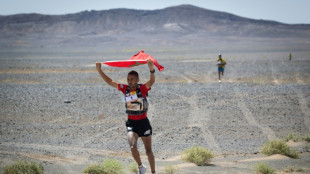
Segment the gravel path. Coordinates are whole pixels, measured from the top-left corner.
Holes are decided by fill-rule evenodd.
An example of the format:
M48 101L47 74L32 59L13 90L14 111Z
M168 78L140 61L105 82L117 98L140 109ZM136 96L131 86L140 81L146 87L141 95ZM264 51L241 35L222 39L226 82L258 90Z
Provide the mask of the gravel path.
M156 72L156 82L149 93L150 108L148 115L154 130L153 147L159 166L163 167L169 159L179 155L183 149L196 145L206 147L212 150L218 156L214 161L218 171L233 171L233 166L240 166L236 173L249 172L251 164L237 164L233 162L239 159L244 159L258 153L263 143L276 138L282 138L291 133L302 135L310 135L310 61L309 56L303 56L291 62L283 58L283 54L275 55L271 53L263 56L227 55L227 66L223 83L218 83L215 63L211 59L195 58L167 58L158 56L159 62L167 68L161 72ZM66 59L36 58L0 58L1 63L0 80L0 120L0 146L1 166L17 159L29 158L43 161L48 173L62 170L66 173L80 173L87 164L100 161L106 157L115 157L128 163L132 160L127 143L125 125L126 118L120 92L104 84L95 70L93 65L96 59L70 58ZM122 83L126 83L125 76L129 69L123 69L104 67L104 69L111 78ZM147 67L143 66L135 68L140 72L140 79L144 82L148 78ZM206 168L181 167L187 170L206 172ZM138 142L144 159L143 144ZM223 168L221 162L232 168Z

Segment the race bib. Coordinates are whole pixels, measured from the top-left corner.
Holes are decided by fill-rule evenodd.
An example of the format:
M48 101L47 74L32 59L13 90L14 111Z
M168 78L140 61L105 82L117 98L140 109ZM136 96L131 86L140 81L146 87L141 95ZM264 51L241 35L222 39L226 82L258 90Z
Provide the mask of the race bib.
M131 102L127 102L127 109L131 111L139 111L143 110L143 101L139 98L135 101Z
M134 95L126 96L125 98L126 102L129 102L134 101L138 99L136 92Z

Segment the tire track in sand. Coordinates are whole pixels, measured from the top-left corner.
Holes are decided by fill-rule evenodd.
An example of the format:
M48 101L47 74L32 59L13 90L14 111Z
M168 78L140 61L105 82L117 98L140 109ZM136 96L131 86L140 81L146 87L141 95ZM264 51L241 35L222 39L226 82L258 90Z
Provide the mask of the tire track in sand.
M269 62L269 66L271 70L271 77L273 78L273 82L276 84L280 84L279 83L278 79L277 79L275 74L273 62L270 60L269 59L270 64Z
M189 118L188 126L192 127L196 126L199 127L202 133L204 139L207 144L209 144L210 148L213 151L217 154L222 154L222 151L220 147L216 141L211 131L211 130L208 129L208 123L209 121L208 116L210 116L210 112L204 108L199 108L197 104L198 98L194 96L188 97L183 96L179 95L181 98L189 104L191 109Z
M293 88L293 89L297 95L299 104L300 104L300 108L303 114L304 124L310 132L310 109L307 104L307 102L301 90L296 87ZM299 79L297 75L296 77L297 83L302 84L303 82L300 78Z
M307 102L301 90L299 89L295 86L293 89L297 95L299 104L300 104L300 108L303 114L304 124L310 132L310 109L307 104ZM300 78L298 77L301 77L300 72L297 72L293 75L295 75L295 77L297 84L305 84L305 82ZM289 65L285 64L282 60L282 64L287 67Z
M156 109L154 104L152 104L152 101L148 98L149 107L148 108L147 116L149 120L151 123L152 126L152 121L153 121L155 117L154 116L156 112Z
M187 84L188 83L193 83L195 80L193 78L186 76L188 75L182 74L179 76L183 77Z
M158 135L160 135L160 133L156 133L155 135L154 130L154 124L152 124L154 120L155 117L154 116L156 112L156 109L154 104L152 104L152 103L148 97L149 106L148 109L147 116L149 120L153 130L152 141L153 145L157 140Z
M251 125L259 127L262 131L268 138L269 140L273 140L276 139L276 136L273 130L268 127L257 123L254 117L246 105L241 94L241 91L236 87L234 87L234 89L235 95L241 100L238 100L238 106L241 110L248 123Z
M304 124L310 132L310 108L308 107L306 99L305 99L303 94L302 91L295 86L291 88L294 90L293 91L297 94L298 101L300 105L301 112L303 113ZM296 72L294 75L296 80L296 83L299 85L304 84L304 81L300 78L298 77L301 77L300 72ZM286 67L289 65L285 65ZM284 66L284 63L283 64Z

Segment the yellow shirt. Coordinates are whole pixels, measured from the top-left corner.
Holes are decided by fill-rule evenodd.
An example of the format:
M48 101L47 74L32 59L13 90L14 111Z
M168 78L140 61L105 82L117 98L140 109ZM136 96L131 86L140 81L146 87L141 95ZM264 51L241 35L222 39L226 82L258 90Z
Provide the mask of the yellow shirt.
M224 68L225 68L226 62L222 57L221 61L221 65L219 65L219 67ZM218 58L217 61L218 62L221 60Z

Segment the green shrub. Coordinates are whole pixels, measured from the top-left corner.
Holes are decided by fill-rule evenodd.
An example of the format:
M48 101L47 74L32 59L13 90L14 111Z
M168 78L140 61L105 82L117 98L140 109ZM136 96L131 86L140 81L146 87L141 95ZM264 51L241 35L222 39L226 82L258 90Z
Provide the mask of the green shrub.
M255 165L254 168L256 174L275 174L275 169L271 167L264 163L259 163Z
M195 146L184 150L183 153L183 157L182 155L183 160L187 161L188 162L192 162L199 166L201 166L208 165L210 161L211 158L214 158L214 154L209 149L197 146Z
M286 168L283 170L285 173L299 172L303 172L305 171L301 168L293 167L294 166L290 166Z
M299 136L297 134L293 133L292 133L288 135L283 139L287 142L291 140L295 142L297 142L299 140Z
M136 173L134 174L138 173L138 166L136 162L133 162L129 164L129 171L132 173Z
M84 168L84 173L89 174L123 174L124 172L124 165L120 162L116 160L112 159L107 159L102 162L103 163L98 164L94 164L89 166L85 169Z
M298 168L294 171L299 172L304 172L304 169L302 168Z
M305 141L310 142L310 135L305 135L302 139Z
M87 174L106 174L106 173L102 165L98 164L93 164L89 166L85 169L84 168L84 173Z
M289 58L290 62L292 59L292 55L293 54L289 53Z
M178 172L178 168L176 166L168 165L169 166L165 166L165 174L177 174Z
M284 141L278 140L273 140L264 144L261 151L263 154L269 156L275 154L280 154L293 158L297 158L299 157L299 153L295 150L290 148Z
M3 174L42 174L44 173L44 169L42 165L43 164L36 164L35 162L31 161L32 162L23 161L19 161L13 164L8 166L4 166L3 170Z

